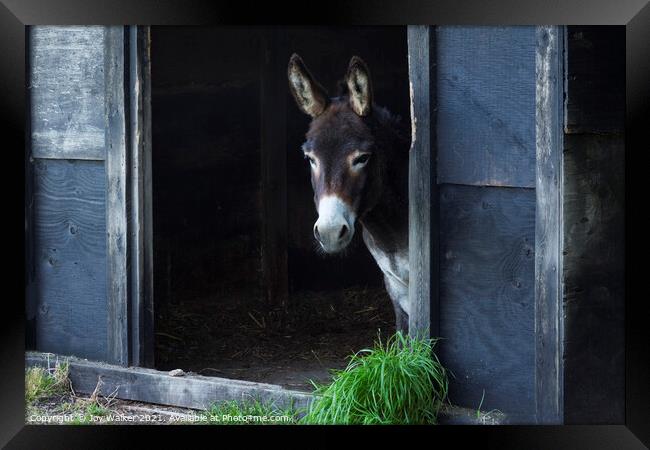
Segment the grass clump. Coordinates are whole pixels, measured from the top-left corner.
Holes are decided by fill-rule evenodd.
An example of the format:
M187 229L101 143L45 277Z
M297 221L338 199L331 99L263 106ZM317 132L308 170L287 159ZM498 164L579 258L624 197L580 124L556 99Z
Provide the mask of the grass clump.
M438 339L414 338L399 332L389 338L384 345L379 338L372 349L365 349L352 356L348 366L343 370L334 372L333 382L326 385L314 385L316 397L299 423L309 424L435 424L440 407L447 396L448 388L448 376L433 350Z
M67 362L57 365L52 371L41 367L32 367L27 369L25 373L25 400L29 406L37 400L68 392L70 387L68 375L69 371Z

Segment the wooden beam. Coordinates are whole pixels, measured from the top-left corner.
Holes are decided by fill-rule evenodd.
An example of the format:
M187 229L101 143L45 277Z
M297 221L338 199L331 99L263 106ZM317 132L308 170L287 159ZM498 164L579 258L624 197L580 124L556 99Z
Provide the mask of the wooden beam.
M430 26L408 26L407 35L411 106L412 141L410 151L409 174L409 301L410 305L409 332L413 335L428 334L435 337L439 332L438 314L439 308L438 286L439 264L439 239L438 235L439 215L439 203L437 181L436 148L436 63L435 28Z
M536 223L535 232L535 283L536 389L536 406L537 424L558 424L563 422L563 378L562 355L562 277L562 198L563 115L564 71L563 66L564 28L556 26L539 26L536 31Z
M153 299L153 257L151 160L151 97L150 74L150 29L146 26L128 26L129 64L129 105L130 110L129 155L128 203L129 252L131 317L130 315L131 349L130 365L153 367L154 362Z
M109 362L127 366L129 359L128 327L129 315L128 307L127 222L127 153L125 97L125 32L123 26L106 27L105 48L105 64L104 68L106 104L106 184L107 194L106 198L107 256L108 349L107 353Z
M99 393L105 397L114 393L117 398L196 409L206 409L216 402L228 400L240 400L257 399L263 402L273 402L280 407L288 406L292 401L295 408L306 408L313 397L308 393L289 390L277 385L188 374L181 376L171 376L169 373L146 368L126 367L48 353L26 352L26 367L54 367L57 362L67 361L69 365L69 375L74 391L87 394L92 393L101 378Z
M287 37L285 30L271 29L262 31L260 83L261 129L262 227L262 267L264 279L264 288L267 304L272 307L286 309L288 296L287 245L288 241L287 219L286 116L286 101L288 94L288 83L286 77L286 65L288 60Z

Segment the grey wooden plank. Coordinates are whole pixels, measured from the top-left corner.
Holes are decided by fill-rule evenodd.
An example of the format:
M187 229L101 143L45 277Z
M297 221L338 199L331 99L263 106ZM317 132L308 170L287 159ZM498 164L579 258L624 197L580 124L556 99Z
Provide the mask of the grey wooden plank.
M437 151L436 142L436 57L435 33L434 28L427 26L409 26L407 32L411 109L412 139L409 162L409 278L409 333L415 335L427 334L437 336L439 331L438 308L439 241L438 236L439 209L436 170Z
M142 133L143 141L143 156L142 160L143 172L143 237L145 245L144 252L144 272L145 298L143 306L143 318L142 325L144 329L142 364L147 367L153 367L155 361L154 356L154 319L155 315L154 300L154 267L153 244L153 176L152 151L152 118L151 91L152 84L151 79L151 32L150 27L142 27L138 37L142 51L142 73L143 129Z
M567 40L568 63L570 75L567 79L566 120L565 133L615 133L624 131L625 123L625 60L625 26L569 26Z
M535 27L513 27L442 26L437 28L438 69L437 74L438 106L437 116L438 168L439 182L474 185L535 187Z
M108 120L106 128L106 197L107 261L108 345L107 356L109 362L127 366L129 359L129 346L128 276L127 253L128 240L127 229L127 141L125 91L125 38L124 26L114 26L106 28L105 57L106 116Z
M261 33L260 98L261 110L261 185L263 201L262 206L262 242L261 249L265 296L268 305L286 310L288 298L288 259L287 255L288 233L287 202L287 107L288 87L285 74L285 69L289 56L286 31L275 29L264 29Z
M105 176L103 163L91 161L38 160L34 161L34 236L36 320L37 350L59 352L99 360L106 359L107 329L106 276Z
M564 305L564 386L564 415L566 424L624 423L625 419L625 201L625 138L621 135L569 134L564 137L565 142L564 163L564 241L563 245Z
M129 38L129 137L129 174L128 185L129 215L128 219L130 255L129 263L130 271L130 316L131 350L130 365L153 367L154 362L153 295L153 252L151 205L152 186L151 181L151 147L150 42L149 27L131 26L128 28Z
M30 67L29 94L31 102L31 138L33 156L40 158L63 158L103 160L105 155L104 78L104 27L96 26L35 26L30 28Z
M535 191L531 189L440 185L440 255L440 337L438 353L442 361L454 374L450 384L450 399L453 404L469 408L478 408L484 391L483 410L498 409L524 423L535 423L535 341L534 296Z
M296 408L305 408L313 398L308 393L292 391L276 385L189 374L182 376L172 376L168 373L151 369L135 367L125 367L65 356L28 352L26 358L26 366L54 367L57 362L68 362L70 370L69 374L74 391L82 393L93 393L101 376L101 383L98 393L104 396L115 395L117 398L198 409L208 409L213 403L228 400L246 401L252 399L258 399L263 402L272 402L281 407L287 406L292 402Z
M564 58L563 51L564 42L563 27L551 26L537 27L536 73L536 152L537 156L536 179L535 274L535 288L536 390L537 424L561 424L563 420L563 382L561 322L562 260L561 252L562 232L562 148L564 80L563 63Z

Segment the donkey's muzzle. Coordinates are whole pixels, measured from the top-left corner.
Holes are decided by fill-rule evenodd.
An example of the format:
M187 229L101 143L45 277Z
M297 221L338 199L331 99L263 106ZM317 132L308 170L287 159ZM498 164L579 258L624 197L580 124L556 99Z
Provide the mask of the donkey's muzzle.
M317 240L325 252L330 253L335 253L344 249L351 241L354 231L354 214L346 203L342 201L336 196L327 196L320 201L318 210L319 217L314 226L314 235Z

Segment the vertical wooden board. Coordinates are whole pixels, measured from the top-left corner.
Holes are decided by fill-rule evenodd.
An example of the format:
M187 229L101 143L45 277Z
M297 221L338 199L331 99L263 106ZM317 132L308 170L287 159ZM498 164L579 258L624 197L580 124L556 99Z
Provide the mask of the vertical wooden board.
M562 227L562 134L563 108L563 66L564 28L555 26L539 26L537 30L536 75L536 166L535 288L536 388L537 424L562 424L562 371L561 276L562 259L561 255Z
M37 160L34 164L34 184L35 212L34 219L35 277L37 305L36 318L37 350L77 356L97 360L105 360L107 340L105 190L104 166L102 162L50 160Z
M128 364L132 365L153 367L154 361L154 325L153 284L152 229L151 138L150 43L149 26L129 26L128 30L129 34L129 115L130 122L129 145L129 166L130 172L127 195L129 206L127 224L129 228L129 266L131 279L129 292L131 305L130 326L131 337L130 346L131 357Z
M525 187L535 187L535 27L477 27L443 26L437 28L438 73L437 78L438 102L437 120L438 134L438 171L439 183Z
M498 409L519 423L532 423L535 419L534 253L535 211L535 190L526 189L441 185L440 256L440 333L439 354L442 360L454 373L450 386L450 399L454 404L470 408L477 408L485 391L482 410Z
M104 27L91 26L60 27L56 26L35 26L31 28L30 45L30 65L31 69L29 87L31 106L31 135L33 156L38 158L103 159L105 154L104 77Z
M106 29L104 68L106 95L105 113L107 120L105 131L106 149L106 208L105 213L107 236L107 286L108 326L107 330L108 348L107 353L108 361L116 364L129 365L129 306L128 291L129 275L128 271L127 188L130 171L127 160L128 111L125 81L125 68L129 66L125 59L125 42L128 42L124 26L113 26Z
M565 423L572 424L596 423L623 423L625 419L625 357L624 350L625 328L625 245L624 198L625 194L624 139L622 135L565 135L564 170L564 304L565 346L564 350L565 384Z
M409 334L414 335L430 335L435 337L439 334L438 287L439 261L439 241L438 237L439 211L438 187L436 173L436 109L435 60L435 28L428 26L409 26L407 31L408 45L409 79L411 107L411 147L409 153L409 298Z

